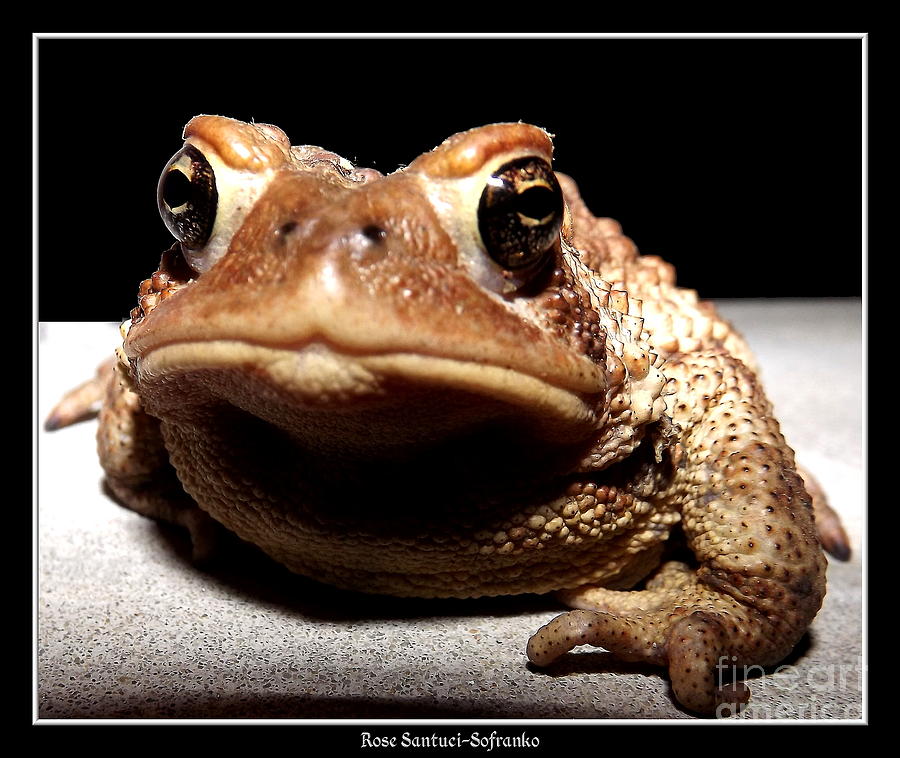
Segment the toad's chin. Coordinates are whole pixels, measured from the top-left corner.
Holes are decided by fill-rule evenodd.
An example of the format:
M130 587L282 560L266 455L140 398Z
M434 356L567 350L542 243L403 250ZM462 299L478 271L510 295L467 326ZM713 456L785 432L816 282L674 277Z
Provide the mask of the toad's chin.
M573 392L506 367L410 353L355 355L342 353L318 341L296 351L223 340L167 345L134 362L140 384L149 392L143 392L147 410L162 419L208 413L211 408L230 405L281 429L307 446L327 453L342 452L377 457L416 445L432 443L488 426L566 446L586 439L597 428L597 396Z

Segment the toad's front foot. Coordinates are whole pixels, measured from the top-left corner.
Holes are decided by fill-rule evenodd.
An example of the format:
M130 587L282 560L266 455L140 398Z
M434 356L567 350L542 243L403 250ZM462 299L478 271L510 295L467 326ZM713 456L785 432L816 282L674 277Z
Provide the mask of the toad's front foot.
M622 660L633 662L639 661L668 666L673 691L677 701L687 709L704 714L731 714L751 697L749 688L741 682L727 682L724 675L734 670L734 658L729 639L736 621L708 611L685 609L684 614L671 613L622 616L602 611L576 610L558 616L542 628L528 641L527 656L537 666L546 666L577 645L588 644L604 647Z

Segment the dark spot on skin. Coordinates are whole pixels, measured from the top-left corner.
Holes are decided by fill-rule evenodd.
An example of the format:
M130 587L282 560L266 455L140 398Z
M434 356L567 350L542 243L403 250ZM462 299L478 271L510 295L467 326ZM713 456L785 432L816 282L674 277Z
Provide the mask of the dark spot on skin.
M804 575L789 587L794 593L801 596L805 596L811 593L813 588L810 579Z
M278 228L277 233L281 236L287 236L295 230L297 226L297 221L288 221Z

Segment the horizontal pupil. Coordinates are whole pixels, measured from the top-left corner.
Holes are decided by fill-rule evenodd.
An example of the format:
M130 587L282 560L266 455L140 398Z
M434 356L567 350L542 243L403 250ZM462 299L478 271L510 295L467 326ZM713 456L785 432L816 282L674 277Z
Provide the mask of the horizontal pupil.
M535 219L542 219L556 212L559 204L555 193L547 187L532 187L517 195L515 202L515 210L524 216Z
M163 197L170 209L174 209L184 205L190 201L192 193L192 186L190 181L186 175L180 171L176 170L171 170L166 177L163 190Z

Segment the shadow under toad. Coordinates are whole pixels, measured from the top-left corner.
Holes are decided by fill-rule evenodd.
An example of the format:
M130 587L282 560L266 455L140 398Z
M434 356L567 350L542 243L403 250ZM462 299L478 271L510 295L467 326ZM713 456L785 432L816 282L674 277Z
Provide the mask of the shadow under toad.
M249 601L272 605L306 618L325 621L382 620L396 620L432 617L478 616L495 617L515 616L525 613L545 613L561 612L566 609L552 597L530 594L459 599L455 598L426 599L369 594L337 588L294 573L264 554L261 550L222 528L214 557L198 565L193 559L191 540L186 530L161 522L156 522L136 516L143 540L175 556L183 570L197 572L210 581L226 587Z

